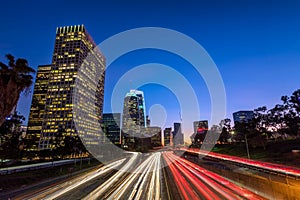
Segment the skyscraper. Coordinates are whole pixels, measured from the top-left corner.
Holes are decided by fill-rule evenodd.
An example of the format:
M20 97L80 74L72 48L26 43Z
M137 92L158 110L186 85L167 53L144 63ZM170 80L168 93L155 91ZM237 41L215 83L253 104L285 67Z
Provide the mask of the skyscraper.
M165 146L169 146L171 141L171 137L172 129L171 127L169 128L165 128L164 131L164 144Z
M124 99L124 103L122 119L122 123L123 141L122 143L129 143L133 144L134 142L134 138L135 136L140 137L138 136L141 132L141 129L146 127L146 125L147 119L146 121L145 104L144 95L142 91L134 90L130 90L130 92L126 94L125 98Z
M115 144L120 144L120 129L121 117L120 119L121 114L119 113L105 113L103 114L102 123L102 129L104 132L107 139L111 142Z
M83 25L74 26L60 27L56 29L56 36L52 60L51 69L49 74L46 97L44 103L44 113L42 114L43 120L39 121L41 128L38 148L41 149L55 148L57 141L53 139L59 134L63 137L66 136L77 136L81 130L79 126L76 129L73 117L74 105L73 93L75 89L76 79L81 73L85 75L80 77L81 81L80 97L76 96L75 100L82 98L86 100L91 98L91 101L86 101L84 105L76 105L81 107L85 106L86 111L91 114L87 116L82 117L80 126L84 125L90 135L98 135L100 130L96 130L96 122L99 122L102 116L103 104L105 69L105 59L89 34ZM101 76L97 77L96 83L93 79L93 76L96 71L102 71ZM31 112L29 121L35 121L35 116ZM96 92L90 92L92 87ZM91 143L95 142L91 138Z
M174 123L173 139L173 144L175 145L179 145L184 144L184 138L181 127L181 123Z
M48 89L48 85L49 77L51 70L51 65L40 65L42 66L38 66L38 67L34 89L30 111L30 112L27 131L26 136L27 142L26 147L27 145L28 150L37 150L41 132L42 130L42 124L44 119L44 115L46 102L46 98Z
M142 91L134 90L130 90L130 92L126 94L125 98L124 99L124 106L123 111L122 130L126 131L131 130L139 130L139 127L146 127L146 125L147 119L146 121L145 106L144 95Z

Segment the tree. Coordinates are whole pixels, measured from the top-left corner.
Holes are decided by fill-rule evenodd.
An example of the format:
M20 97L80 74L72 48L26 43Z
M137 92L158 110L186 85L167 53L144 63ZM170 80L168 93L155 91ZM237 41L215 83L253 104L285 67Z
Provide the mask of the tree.
M250 123L248 122L243 121L241 122L235 122L234 131L235 129L235 135L234 137L235 141L239 141L240 142L245 140L245 136L248 136L249 134L250 129L252 128Z
M287 134L292 135L296 135L299 133L300 115L300 89L299 89L295 91L294 91L292 95L289 97L286 96L282 97L283 105L285 106L286 110L286 112L284 116L284 120L287 126Z
M25 119L24 116L20 115L16 112L12 115L10 115L0 127L0 154L2 159L8 158L10 159L14 159L20 157L20 154L22 150L24 143L22 136L22 132L20 129L20 127Z
M9 60L8 65L0 62L0 126L2 125L6 118L17 104L21 92L25 91L27 94L29 91L29 89L33 82L33 78L31 74L35 72L28 64L27 60L20 58L15 61L15 58L9 54L5 57Z
M268 122L272 127L275 127L276 131L282 135L286 134L291 135L296 135L299 133L300 115L300 89L296 90L290 97L288 96L281 96L282 104L278 104L272 109L268 111L269 115Z

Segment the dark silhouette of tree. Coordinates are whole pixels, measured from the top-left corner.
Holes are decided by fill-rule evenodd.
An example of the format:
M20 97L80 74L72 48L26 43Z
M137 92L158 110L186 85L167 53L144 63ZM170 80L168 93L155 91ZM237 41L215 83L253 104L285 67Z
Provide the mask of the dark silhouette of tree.
M0 125L2 125L6 118L17 104L21 92L26 91L24 92L29 92L29 89L33 82L33 78L31 74L35 72L28 64L27 60L20 58L15 61L15 58L9 54L5 56L8 60L8 65L4 64L5 63L0 62Z
M280 99L283 101L283 105L285 110L284 115L284 122L286 125L286 133L290 135L296 135L299 133L300 113L300 89L295 91L294 91L292 95L290 97L284 96Z
M86 152L86 150L79 137L80 136L75 135L71 135L67 134L66 130L62 128L59 128L58 132L55 136L55 137L52 141L52 143L54 147L52 150L53 151L53 155L55 158L59 158L62 159L73 154L80 155L78 154Z
M290 103L292 103L292 107L296 110L295 111L298 115L299 118L300 112L300 89L299 89L295 91L294 91L291 97L290 98Z
M25 119L24 116L20 115L16 112L13 115L9 116L10 117L6 120L4 122L0 127L0 150L1 158L4 159L15 159L20 157L21 155L21 151L23 150L24 142L22 136L22 132L20 129L20 127Z
M300 118L300 89L296 90L290 97L288 96L281 96L282 104L278 104L273 108L268 111L268 122L270 126L275 127L275 129L278 133L282 135L286 134L291 135L295 135L299 134Z
M235 122L235 126L234 127L235 133L234 137L235 141L241 142L242 141L245 139L245 135L248 135L249 133L249 123L245 122Z
M278 104L273 108L269 110L264 106L258 108L254 110L254 116L252 120L245 121L235 124L235 141L241 141L247 138L249 143L252 147L261 146L265 147L266 141L273 135L274 131L282 135L288 134L286 135L294 136L300 133L300 90L296 90L291 96L282 96L281 98L282 104Z

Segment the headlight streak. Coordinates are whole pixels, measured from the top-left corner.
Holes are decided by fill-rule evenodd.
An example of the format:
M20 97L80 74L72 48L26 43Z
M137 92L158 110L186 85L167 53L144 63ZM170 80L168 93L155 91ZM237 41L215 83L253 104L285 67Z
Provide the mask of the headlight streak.
M109 179L102 184L83 199L84 200L97 199L97 197L103 194L109 188L113 186L126 172L130 171L130 169L134 164L136 161L138 157L139 153L135 152L128 152L130 153L134 154L133 155L125 165L115 174Z
M125 161L125 159L121 159L121 160L116 161L104 166L97 170L81 176L71 180L50 188L39 193L28 199L39 199L37 200L43 199L45 200L52 199L56 198L66 193L91 180L99 176L104 174L120 165Z
M123 168L112 177L84 198L85 200L92 199L97 199L101 198L110 199L123 199L125 198L129 200L138 199L144 199L143 194L146 194L146 199L154 199L158 200L161 198L160 191L160 183L159 181L160 175L159 171L161 166L160 158L161 159L161 152L157 152L152 154L144 161L133 171L123 180L121 182L117 187L118 188L113 188L113 185L127 172L126 168L125 171ZM149 185L148 188L144 188L147 186L147 181L149 181ZM135 163L129 162L127 164L133 165Z

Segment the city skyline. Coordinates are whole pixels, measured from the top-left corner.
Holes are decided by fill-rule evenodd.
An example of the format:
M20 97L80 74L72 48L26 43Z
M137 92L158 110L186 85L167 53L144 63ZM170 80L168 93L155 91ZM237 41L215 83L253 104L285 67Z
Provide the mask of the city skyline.
M13 0L2 2L1 20L0 56L0 199L84 199L130 199L181 200L198 199L218 200L225 199L298 199L300 195L300 82L299 76L300 50L300 1L294 0L281 1L267 0L197 0L89 1L70 0L32 1Z
M8 53L28 59L30 65L36 69L38 65L50 63L54 40L53 32L57 26L65 26L77 24L83 24L87 27L97 44L109 37L119 32L138 27L153 26L170 28L188 35L201 44L211 56L221 73L227 94L227 117L232 119L232 113L239 110L250 110L265 105L270 108L280 102L280 96L289 95L300 86L297 77L297 64L299 60L299 23L298 2L291 1L286 4L278 2L266 1L262 2L256 1L242 3L238 1L233 1L229 4L217 0L218 4L194 1L189 4L180 3L172 4L168 2L160 3L156 1L143 4L117 2L123 6L116 6L112 3L104 3L98 4L94 2L84 6L83 10L88 8L92 10L83 12L75 17L61 10L68 5L70 10L76 8L76 4L62 3L66 6L57 7L55 1L46 3L49 8L57 9L62 12L55 12L55 16L33 20L37 16L42 16L43 7L38 2L34 4L19 2L16 10L27 8L33 14L20 18L4 11L1 15L6 15L1 18L7 20L3 27L0 52L2 61L4 61L4 55ZM131 53L114 62L107 72L107 78L105 88L104 112L110 112L110 93L119 78L134 66L150 62L162 63L172 67L188 78L197 93L199 99L201 115L199 120L209 119L210 107L210 97L202 78L194 74L190 64L170 53L154 50L144 50ZM168 118L164 127L171 127L174 121L180 122L178 103L172 93L162 86L154 85L146 85L141 88L132 88L143 90L145 94L147 108L159 103L165 106ZM22 96L17 109L28 119L32 93L26 97ZM96 11L100 5L108 10L115 10L115 13L111 13L102 8L100 13ZM123 13L127 14L122 23L118 23ZM18 29L24 30L22 35L16 34ZM12 6L10 2L5 2L6 7ZM142 15L141 19L137 19L135 15ZM30 21L33 25L29 26L26 21ZM103 19L100 23L96 23L98 19ZM155 6L162 8L156 11ZM179 9L182 14L177 16ZM209 14L208 9L214 11ZM159 100L153 97L160 96ZM189 126L192 128L192 121ZM40 30L44 34L39 34Z

